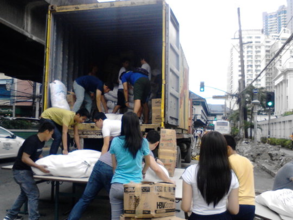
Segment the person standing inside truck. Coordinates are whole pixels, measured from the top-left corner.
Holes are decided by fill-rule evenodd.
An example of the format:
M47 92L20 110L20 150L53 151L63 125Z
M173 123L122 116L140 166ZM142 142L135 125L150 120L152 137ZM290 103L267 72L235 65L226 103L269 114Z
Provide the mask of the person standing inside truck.
M145 70L140 72L136 71L135 72L131 71L122 73L121 78L120 76L123 85L125 101L125 106L129 107L128 84L129 83L133 86L134 90L134 113L139 117L141 116L140 115L139 111L142 106L143 110L144 120L144 124L148 124L148 111L149 113L147 100L150 93L150 81L148 77L148 72Z
M118 99L117 105L115 107L113 111L113 113L116 113L119 109L124 108L126 107L125 102L125 98L123 92L123 85L121 80L120 77L123 72L126 72L129 66L129 60L125 58L125 59L122 60L122 67L120 69L118 76L118 81L119 83L117 95Z
M287 163L280 169L279 169L275 177L273 188L273 190L285 189L289 189L293 190L293 161Z
M102 112L101 102L103 105L104 109L107 114L108 111L106 101L104 97L104 93L108 93L111 90L113 90L113 83L104 83L98 78L94 76L88 75L85 76L82 76L78 78L74 81L73 86L76 97L76 102L74 103L73 110L75 112L80 108L84 101L85 103L85 108L89 111L87 112L91 112L92 106L92 101L90 93L95 93L96 95L96 104L99 112Z
M45 173L49 173L45 166L39 165L35 163L38 159L42 157L42 150L44 146L46 141L50 140L54 131L54 126L48 122L43 122L40 127L37 134L31 136L26 139L20 148L15 162L13 166L13 176L16 183L20 186L21 192L11 209L8 212L4 220L9 220L22 219L22 217L18 215L22 206L28 201L28 212L30 220L38 220L40 217L38 210L39 196L39 191L35 181L33 177L33 173L31 167L34 167Z
M185 212L193 211L188 220L193 220L202 219L211 220L215 219L220 220L226 220L231 219L226 210L233 214L237 214L239 210L238 191L239 184L236 176L230 168L227 149L227 143L223 135L215 131L213 131L203 135L200 150L200 158L199 163L188 167L182 175L183 183L183 188L181 208Z
M236 149L236 142L232 135L225 134L224 136L226 140L228 149L228 153L230 165L237 177L239 182L239 213L236 215L229 214L232 220L253 220L255 213L255 198L254 177L253 166L251 162L247 158L237 154Z
M148 70L149 75L149 79L151 82L151 68L148 62L147 61L147 60L146 56L141 56L140 61L142 66L140 67L146 70L147 72Z
M140 130L139 120L136 114L132 112L128 112L123 115L122 120L121 136L114 138L111 144L110 152L112 156L112 160L114 175L111 182L110 197L112 220L119 220L120 216L123 212L123 198L124 190L123 185L132 182L137 183L141 182L150 164L150 152L147 140L143 138L142 134ZM142 169L142 161L143 157L145 160L145 165Z
M50 122L54 127L53 142L52 142L49 154L57 154L60 145L62 141L63 149L62 153L66 155L68 154L68 146L69 148L68 142L69 138L68 131L69 126L73 126L74 134L74 139L78 149L81 149L79 141L78 127L77 127L79 123L83 123L89 116L89 112L85 108L78 110L75 114L75 112L64 109L58 108L56 108L52 107L54 108L49 108L44 111L41 115L40 123L41 122L42 123L46 121Z

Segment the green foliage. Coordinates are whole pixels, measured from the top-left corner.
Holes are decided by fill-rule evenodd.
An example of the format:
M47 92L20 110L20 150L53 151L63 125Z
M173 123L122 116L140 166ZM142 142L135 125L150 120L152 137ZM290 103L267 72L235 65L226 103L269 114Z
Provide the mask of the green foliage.
M289 149L292 149L292 144L291 140L280 138L281 139L275 138L269 138L269 139L265 137L261 137L261 142L263 143L267 143L271 145L281 145L281 147Z
M0 125L5 128L8 129L29 129L33 127L32 123L28 121L9 120L7 119L1 119L0 121Z
M286 112L282 114L282 116L286 116L293 115L293 110Z
M238 135L239 133L239 129L236 127L232 127L231 130L231 135L234 137Z
M261 137L261 142L263 143L267 143L267 137Z

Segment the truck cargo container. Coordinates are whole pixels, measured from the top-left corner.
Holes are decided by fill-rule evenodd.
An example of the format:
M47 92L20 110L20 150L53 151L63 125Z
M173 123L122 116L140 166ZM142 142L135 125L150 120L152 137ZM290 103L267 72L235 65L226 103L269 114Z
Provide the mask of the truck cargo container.
M160 112L162 120L157 124L142 124L143 130L166 128L175 129L177 134L178 156L178 167L181 162L181 157L188 163L191 159L193 136L189 131L190 122L189 81L189 68L180 43L179 23L168 4L163 0L132 0L67 6L58 6L50 5L48 13L47 22L46 47L44 77L44 109L50 107L49 83L57 78L66 85L68 90L72 90L74 80L78 77L88 73L90 64L97 63L101 72L100 77L105 81L116 81L120 66L120 60L126 57L130 59L133 66L140 66L139 59L142 54L147 55L152 69L160 73L157 81L160 92L161 104Z

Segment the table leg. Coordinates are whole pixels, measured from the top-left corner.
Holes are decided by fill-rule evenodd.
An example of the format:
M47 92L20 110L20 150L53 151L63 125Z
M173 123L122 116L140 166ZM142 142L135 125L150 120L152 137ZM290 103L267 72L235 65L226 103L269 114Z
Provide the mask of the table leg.
M55 181L51 181L51 201L54 201L54 187Z
M84 139L82 138L80 138L80 145L81 149L84 149Z
M59 218L59 185L60 185L59 181L56 181L56 185L55 196L55 218L53 219L58 220Z

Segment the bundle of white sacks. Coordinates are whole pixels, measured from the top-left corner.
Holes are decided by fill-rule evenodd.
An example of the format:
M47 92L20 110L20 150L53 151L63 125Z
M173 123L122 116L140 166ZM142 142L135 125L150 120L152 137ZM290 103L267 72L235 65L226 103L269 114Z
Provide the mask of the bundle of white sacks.
M76 178L86 178L90 176L95 164L98 160L100 158L101 152L93 150L89 150L83 149L85 150L78 150L71 152L67 155L50 155L42 158L36 161L36 164L46 166L50 173L48 174L43 172L36 168L32 167L33 172L37 175L47 175L67 177ZM149 168L147 172L144 180L156 182L161 181L156 175L154 171ZM158 164L160 167L166 174L169 178L168 170L167 172L166 168Z
M118 100L117 91L118 93L118 86L115 86L113 90L108 93L105 93L104 96L107 102L108 112L111 113L113 112L113 110L117 104ZM133 89L129 89L129 109L133 110L134 104L134 100Z

